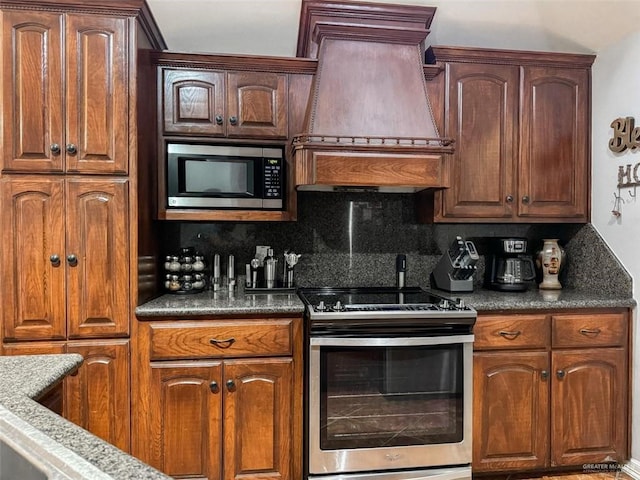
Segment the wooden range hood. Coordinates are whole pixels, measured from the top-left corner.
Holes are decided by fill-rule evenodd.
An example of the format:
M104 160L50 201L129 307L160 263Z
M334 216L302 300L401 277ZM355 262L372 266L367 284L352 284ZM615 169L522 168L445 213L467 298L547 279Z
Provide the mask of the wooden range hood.
M429 102L423 60L424 42L436 9L428 7L351 2L302 1L297 57L317 58L318 64L304 123L304 132L294 137L292 146L295 165L295 185L300 190L367 189L395 192L411 192L431 188L447 188L444 176L445 155L453 153L453 140L440 137Z

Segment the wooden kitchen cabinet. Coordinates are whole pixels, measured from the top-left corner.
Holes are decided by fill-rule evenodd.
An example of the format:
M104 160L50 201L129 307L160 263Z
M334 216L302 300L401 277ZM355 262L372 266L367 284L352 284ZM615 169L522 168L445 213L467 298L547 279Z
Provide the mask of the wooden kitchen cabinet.
M127 174L129 158L129 86L128 23L125 17L44 11L8 10L2 12L2 37L13 41L3 41L2 105L3 127L2 170L25 172L59 172L105 174Z
M302 409L301 318L278 318L172 320L168 321L136 321L137 354L134 367L134 435L133 454L174 478L239 479L268 479L294 480L301 477Z
M160 73L163 114L163 134L168 135L180 135L218 137L260 137L272 139L286 139L288 134L287 119L287 75L283 73L197 70L160 69Z
M444 66L444 75L438 79L441 85L442 106L444 135L455 139L455 152L446 167L450 188L434 192L433 220L449 222L585 222L589 221L590 129L590 68L594 56L447 47L430 47L431 58Z
M0 123L3 127L0 145L0 227L11 235L4 235L1 248L6 257L0 268L3 286L0 292L2 355L77 352L86 358L76 375L68 378L43 402L85 428L126 451L130 446L129 335L130 319L138 297L138 258L154 256L147 235L155 235L147 209L152 196L145 182L139 182L137 171L148 172L149 145L155 145L156 120L149 122L148 105L155 107L155 68L150 63L149 52L167 48L144 0L96 0L89 2L67 1L5 0L0 7L1 52L4 67L0 76Z
M84 360L77 374L65 378L64 417L126 452L130 451L130 422L129 339L117 340L98 340L68 341L66 348L66 353L77 353L83 356Z
M129 339L108 340L90 340L62 342L26 342L8 343L4 345L4 355L24 355L78 353L83 356L84 360L77 372L65 377L64 381L51 391L46 393L39 401L48 408L121 449L129 452L130 444L130 393L129 370Z
M128 181L124 179L117 180L16 175L4 176L0 182L2 207L1 223L4 231L13 232L11 239L5 243L5 260L0 268L6 281L0 294L4 305L2 311L4 341L44 340L120 336L127 335L129 330L129 299L127 290L121 287L129 283L128 240Z
M548 352L478 352L474 354L473 472L544 468L548 464L549 452L549 386L548 373L549 367Z
M628 435L629 396L628 389L628 311L591 311L563 313L479 315L475 330L477 341L474 347L474 416L473 470L478 473L512 471L575 466L584 464L626 460L629 454Z

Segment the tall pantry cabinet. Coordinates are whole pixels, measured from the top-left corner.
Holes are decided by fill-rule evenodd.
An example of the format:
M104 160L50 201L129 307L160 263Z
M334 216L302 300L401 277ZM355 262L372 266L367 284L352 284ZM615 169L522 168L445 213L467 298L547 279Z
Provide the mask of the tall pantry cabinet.
M144 0L63 0L56 3L20 0L0 0L1 56L3 68L0 78L0 124L3 128L0 149L0 218L3 258L0 268L2 354L79 353L86 359L76 375L67 379L52 404L71 420L127 452L130 448L130 363L129 336L132 313L138 300L139 219L138 204L138 141L137 102L147 95L138 85L138 70L144 70L145 50L165 47Z

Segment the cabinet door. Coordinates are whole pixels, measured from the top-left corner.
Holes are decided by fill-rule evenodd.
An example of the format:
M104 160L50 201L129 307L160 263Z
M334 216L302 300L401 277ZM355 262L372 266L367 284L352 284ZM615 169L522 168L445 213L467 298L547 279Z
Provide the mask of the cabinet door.
M129 452L130 448L130 394L129 371L129 340L110 340L101 341L67 342L67 353L77 353L85 357L77 375L67 377L64 406L66 418L124 451Z
M557 351L552 352L553 390L551 416L552 433L551 440L551 466L576 465L609 461L624 461L627 457L627 401L628 391L627 355L624 348L596 348L592 349Z
M221 419L222 405L222 368L220 362L206 361L193 362L159 362L151 364L151 383L149 391L149 409L147 418L151 456L143 460L174 478L205 479L217 480L221 478L222 466L221 449L222 427Z
M239 137L252 136L286 138L288 133L287 126L287 74L256 72L232 72L228 74L227 86L228 120L227 131L228 135Z
M68 332L69 338L123 336L129 333L129 253L128 182L124 180L76 179L67 180L66 210L67 244L66 248Z
M588 216L588 195L590 128L590 76L588 70L538 67L523 67L522 72L521 138L518 213L525 217L563 217L577 221L586 221Z
M280 359L238 360L226 361L224 367L225 389L224 406L224 480L249 479L254 480L265 479L274 479L287 480L291 478L292 466L292 458L300 453L293 441L293 362L291 358Z
M65 140L64 135L62 69L62 15L53 13L22 11L3 11L2 16L3 53L2 86L2 122L3 126L2 163L2 170L25 171L63 171L63 157L62 151Z
M0 293L2 304L1 312L5 339L24 340L64 339L66 335L65 287L66 283L64 257L65 253L64 214L64 180L56 179L25 177L4 177L0 183L1 191L1 226L5 234L2 241L3 260L0 267L4 285Z
M548 461L549 441L549 355L546 351L534 352L510 352L474 353L473 446L473 472L501 471L538 468L545 467Z
M67 171L82 173L127 173L129 154L129 87L128 28L127 19L95 15L83 15L67 14L66 19L66 79L67 137L65 146Z
M489 219L510 218L513 213L513 202L515 194L514 167L517 157L517 133L519 78L518 66L449 63L447 67L448 89L448 105L446 117L446 136L455 138L455 151L452 158L446 162L450 187L442 192L442 217Z
M224 73L216 71L196 71L163 69L161 73L163 84L161 90L162 96L164 134L182 134L216 136L223 136L225 132L225 122L226 114L224 90Z

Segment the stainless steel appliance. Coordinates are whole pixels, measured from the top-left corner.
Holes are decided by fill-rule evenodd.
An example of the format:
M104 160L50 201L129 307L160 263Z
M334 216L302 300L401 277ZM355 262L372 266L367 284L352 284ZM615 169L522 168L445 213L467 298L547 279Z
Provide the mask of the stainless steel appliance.
M439 478L454 479L471 477L472 345L476 312L462 301L445 298L419 288L303 288L298 291L306 306L307 370L305 471L308 479L373 480L411 480Z
M536 276L534 262L532 256L527 253L528 243L526 238L501 238L494 240L491 253L488 257L485 269L485 286L492 289L500 291L525 291L534 283Z
M282 210L284 204L285 180L283 148L271 147L202 144L167 143L166 151L167 208L228 208Z
M477 269L476 262L480 259L473 241L465 241L458 235L449 248L442 256L431 274L431 284L437 288L451 292L469 292L473 291L473 276Z

